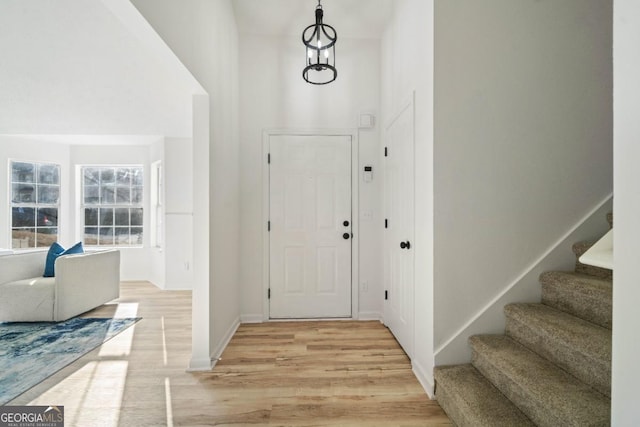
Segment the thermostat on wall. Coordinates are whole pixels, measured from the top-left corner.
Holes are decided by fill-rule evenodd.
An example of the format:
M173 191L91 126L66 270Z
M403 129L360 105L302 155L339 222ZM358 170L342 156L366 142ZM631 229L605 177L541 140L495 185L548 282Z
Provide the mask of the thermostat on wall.
M364 171L363 178L364 182L372 182L373 176L373 167L371 166L364 166Z

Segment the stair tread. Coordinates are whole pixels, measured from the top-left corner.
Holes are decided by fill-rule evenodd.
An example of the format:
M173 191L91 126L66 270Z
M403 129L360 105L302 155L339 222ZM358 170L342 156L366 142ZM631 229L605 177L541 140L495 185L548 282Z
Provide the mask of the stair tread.
M533 351L556 364L578 378L594 387L603 394L610 395L611 368L611 331L600 326L542 304L529 304L509 304L504 308L507 319L507 335L515 339Z
M565 311L611 330L612 318L612 279L593 276L574 272L551 271L540 274L540 282L542 286L542 302L555 308Z
M567 313L542 304L528 303L524 304L510 304L504 307L506 314L526 321L530 326L539 328L540 333L550 339L562 341L573 347L578 348L600 360L610 363L611 359L611 331L593 323L589 322Z
M603 278L571 271L548 271L540 274L540 280L548 280L552 278L563 282L570 281L579 282L585 286L600 289L606 289L611 290L612 286L612 278Z
M610 399L547 360L505 335L479 335L470 337L469 341L474 351L472 364L537 424L542 425L587 426L608 425L610 416Z
M535 426L525 415L479 372L470 364L465 365L445 366L435 367L434 376L437 383L436 398L447 414L454 419L457 425L461 427L468 426L488 427L529 426Z

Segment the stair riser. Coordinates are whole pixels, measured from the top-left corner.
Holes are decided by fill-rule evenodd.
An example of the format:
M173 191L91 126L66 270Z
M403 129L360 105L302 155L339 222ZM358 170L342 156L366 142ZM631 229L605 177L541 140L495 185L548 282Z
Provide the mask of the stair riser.
M597 277L607 279L611 279L613 276L612 270L610 270L598 267L583 264L578 261L576 261L575 271L582 274L586 274Z
M611 366L609 361L598 360L591 355L584 354L577 350L569 347L559 339L546 334L538 328L532 326L507 315L506 334L543 357L549 360L600 392L610 397Z
M612 324L611 292L585 292L576 287L569 286L563 283L553 283L542 283L542 303L573 315L582 319L596 324L611 330Z
M491 358L479 353L474 349L472 357L472 365L493 384L526 415L537 425L543 427L554 427L567 425L562 419L554 417L552 411L548 411L544 406L540 404L530 397L524 389L505 374L501 369L496 367L492 362Z
M469 342L473 351L472 364L482 374L538 426L584 427L610 425L610 400L605 396L552 363L531 351L511 338L503 335L470 336Z
M456 402L455 393L455 389L450 396L446 387L438 383L436 399L441 408L445 411L448 417L456 422L456 426L461 427L471 426L464 411L459 406Z
M436 384L436 398L438 402L448 415L460 427L534 427L533 423L475 369L470 365L459 365L457 366L444 366L435 368L434 373Z
M592 246L593 246L594 242L580 242L572 245L572 250L576 257L575 271L582 274L586 274L597 277L607 279L611 279L613 274L611 270L593 266L583 264L579 262L579 258Z

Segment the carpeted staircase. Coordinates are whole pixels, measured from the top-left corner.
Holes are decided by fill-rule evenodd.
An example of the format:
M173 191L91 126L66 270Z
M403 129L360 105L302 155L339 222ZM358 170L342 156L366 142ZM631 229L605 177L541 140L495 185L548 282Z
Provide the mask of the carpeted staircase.
M509 304L504 309L506 317L506 330L504 335L478 335L470 338L469 343L473 352L471 364L436 367L434 373L436 384L436 399L456 425L477 427L520 426L610 426L611 354L612 298L612 271L582 264L577 260L575 272L546 272L541 275L542 300L540 304ZM593 243L577 243L572 248L578 259ZM613 218L610 213L607 218L612 227Z

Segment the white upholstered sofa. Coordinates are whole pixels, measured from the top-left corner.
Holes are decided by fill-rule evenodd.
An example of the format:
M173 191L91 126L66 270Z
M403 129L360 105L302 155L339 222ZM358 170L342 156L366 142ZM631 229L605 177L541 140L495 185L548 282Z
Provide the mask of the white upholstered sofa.
M64 321L119 297L120 273L120 253L116 249L61 256L55 261L55 277L43 277L47 251L22 253L0 256L0 322Z

